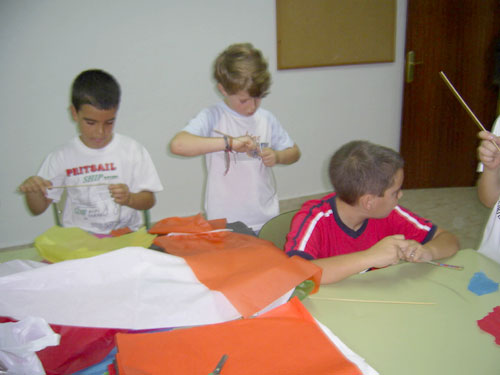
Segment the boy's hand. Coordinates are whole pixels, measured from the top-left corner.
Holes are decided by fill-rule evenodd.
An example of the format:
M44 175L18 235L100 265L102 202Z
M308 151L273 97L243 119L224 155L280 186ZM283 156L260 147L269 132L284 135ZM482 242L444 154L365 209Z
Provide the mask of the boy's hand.
M432 253L427 249L420 243L416 241L412 240L408 240L408 247L402 250L404 258L407 262L424 262L429 261L433 259Z
M125 184L110 184L108 188L112 198L114 199L115 203L122 205L125 205L130 206L131 194L127 185Z
M24 181L18 188L19 191L26 194L35 193L42 193L45 197L48 188L52 187L52 182L48 180L43 179L42 177L36 176L31 176Z
M262 149L261 154L262 161L265 166L270 167L275 166L278 162L278 156L276 151L270 148L267 147Z
M254 138L250 136L246 135L245 136L235 137L232 138L232 149L236 152L243 152L241 153L250 152L256 150L258 146Z
M405 240L404 235L392 235L384 238L378 242L373 246L366 251L372 258L372 262L371 260L372 267L381 268L391 265L399 264L400 259L404 259L404 254L403 250L407 248L409 241Z
M483 164L485 168L490 169L497 169L500 165L500 153L492 142L494 142L500 146L500 137L496 137L489 132L485 131L478 132L478 137L482 140L477 150L478 158Z

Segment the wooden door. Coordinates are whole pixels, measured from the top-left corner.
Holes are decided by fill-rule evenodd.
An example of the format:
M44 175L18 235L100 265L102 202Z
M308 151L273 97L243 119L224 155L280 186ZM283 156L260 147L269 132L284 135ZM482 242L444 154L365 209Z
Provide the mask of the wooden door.
M439 72L443 71L471 109L486 128L490 129L495 118L498 95L498 87L493 84L495 44L500 36L500 0L408 0L406 47L406 57L413 50L415 60L413 82L405 82L400 151L405 160L405 188L471 186L475 184L477 162L476 153L478 128L439 76Z

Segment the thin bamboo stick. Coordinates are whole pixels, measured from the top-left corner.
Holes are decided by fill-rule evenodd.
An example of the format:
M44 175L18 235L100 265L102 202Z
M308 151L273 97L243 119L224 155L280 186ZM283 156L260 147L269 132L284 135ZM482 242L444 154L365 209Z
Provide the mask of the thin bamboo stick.
M444 73L445 72L440 71L439 74L448 87L459 101L462 106L472 118L479 128L483 131L487 131L485 128L466 103L451 83L447 77ZM498 151L500 151L500 147L492 140L490 141L494 144Z
M350 299L342 298L325 297L322 297L310 296L308 298L315 300L338 301L345 302L351 302L370 303L374 303L397 304L402 304L423 305L434 305L437 303L433 302L424 302L402 301L379 300Z
M223 136L231 137L233 137L229 135L222 132L218 130L213 130L214 132Z
M95 184L91 184L73 185L68 185L54 186L48 187L49 189L66 188L75 188L86 187L97 186L101 186L110 185L107 183L99 183Z

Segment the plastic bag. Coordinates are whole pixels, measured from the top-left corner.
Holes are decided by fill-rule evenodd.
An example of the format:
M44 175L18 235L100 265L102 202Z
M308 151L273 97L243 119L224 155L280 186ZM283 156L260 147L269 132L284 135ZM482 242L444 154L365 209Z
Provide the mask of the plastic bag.
M126 247L135 246L147 248L151 245L156 236L148 233L145 226L134 232L117 237L105 238L98 238L80 228L74 227L64 227L54 226L39 236L35 240L35 245L41 257L53 263L71 259L78 259L91 257Z
M53 332L50 327L44 319L36 317L27 317L17 322L0 324L0 361L3 367L7 370L6 374L24 375L34 375L45 374L42 364L35 352L43 349L48 346L58 345L60 340L60 335Z

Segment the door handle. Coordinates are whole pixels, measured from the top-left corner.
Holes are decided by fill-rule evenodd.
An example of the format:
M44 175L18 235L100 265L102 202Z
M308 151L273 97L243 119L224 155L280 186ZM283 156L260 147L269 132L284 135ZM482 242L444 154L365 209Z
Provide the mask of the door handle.
M408 51L406 57L406 83L410 83L413 81L414 77L414 66L423 63L422 61L418 62L415 62L415 52L413 51Z

